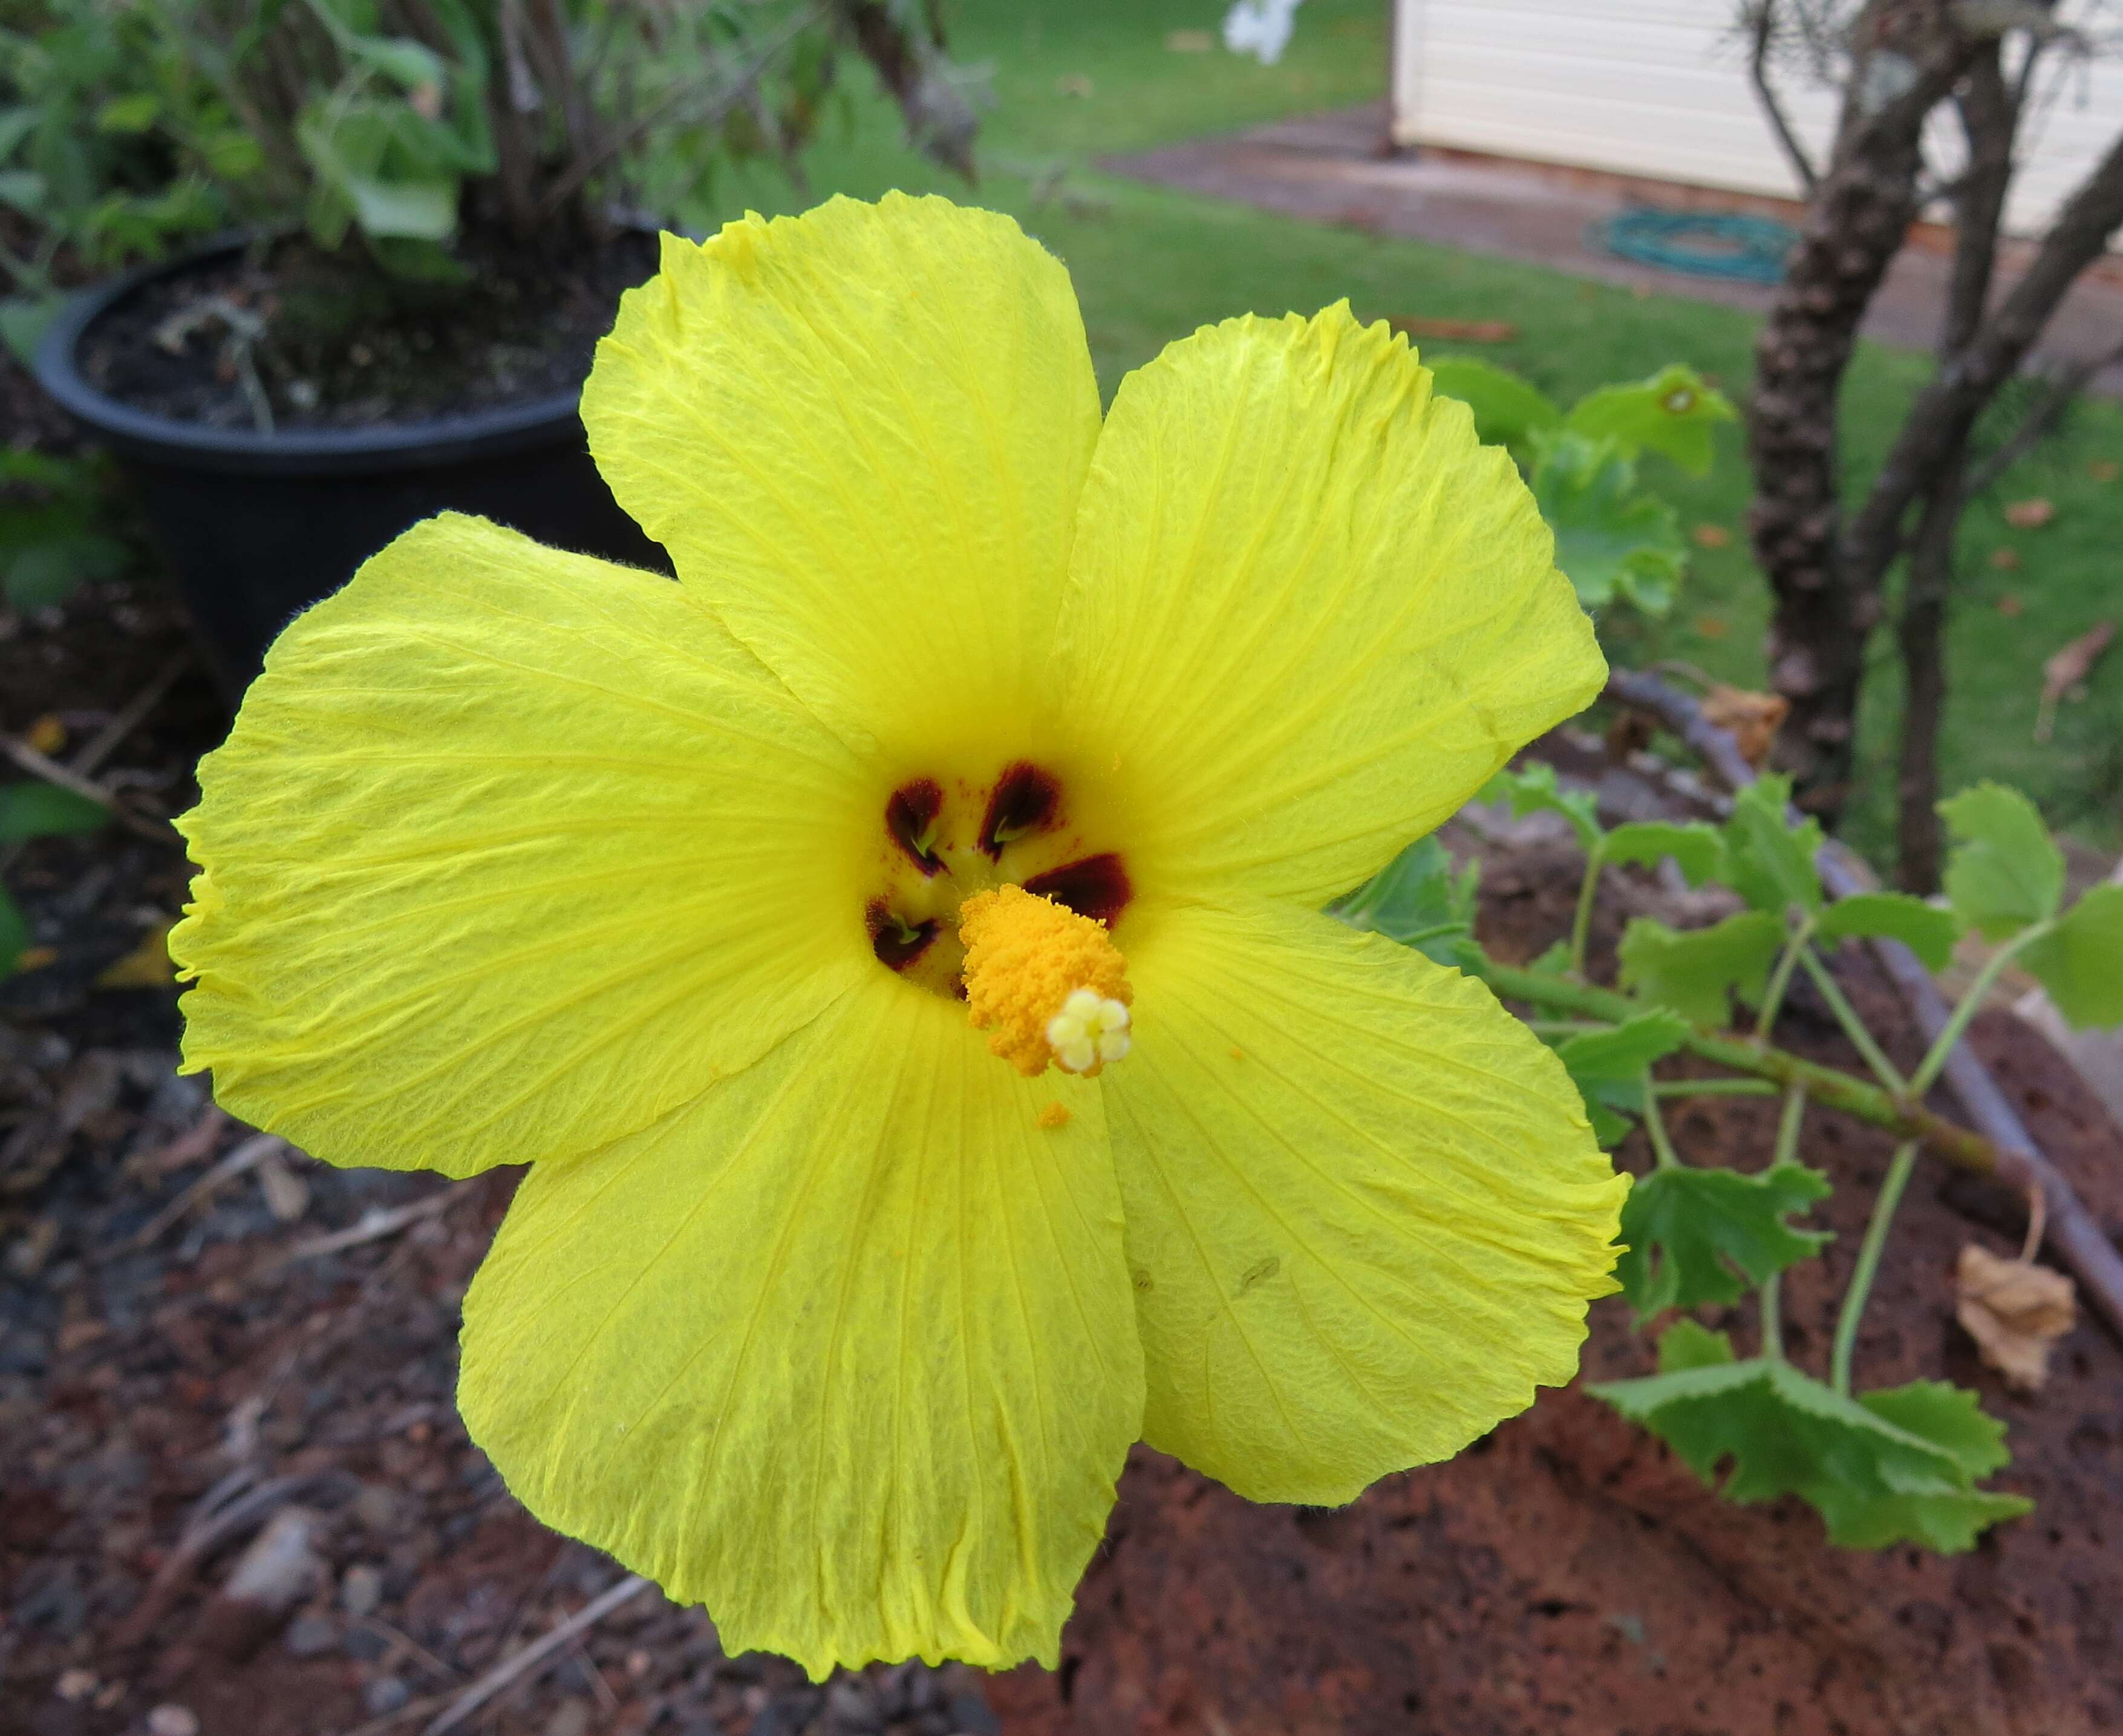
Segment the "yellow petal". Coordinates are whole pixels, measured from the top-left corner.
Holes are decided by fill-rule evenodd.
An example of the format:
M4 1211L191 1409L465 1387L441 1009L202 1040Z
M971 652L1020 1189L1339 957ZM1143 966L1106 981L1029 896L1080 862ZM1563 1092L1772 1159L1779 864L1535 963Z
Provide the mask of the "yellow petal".
M1479 444L1465 406L1431 395L1429 373L1383 325L1360 328L1343 304L1310 320L1243 318L1197 332L1122 382L1098 447L1080 514L1061 638L1071 719L1092 719L1140 817L1139 862L1155 883L1198 893L1214 882L1317 902L1357 883L1459 807L1523 743L1590 701L1605 675L1589 622L1553 559L1553 540L1506 453Z
M274 645L226 744L201 763L202 802L180 822L199 871L170 950L194 985L185 998L186 1067L212 1068L223 1105L332 1162L437 1168L452 1175L591 1147L640 1128L757 1056L874 965L848 866L869 805L841 747L768 678L696 601L669 580L546 549L485 521L450 515L420 524L368 563L343 591L298 619Z
M1104 1081L1148 1370L1145 1438L1254 1499L1339 1504L1385 1473L1447 1457L1575 1372L1589 1299L1606 1293L1624 1183L1596 1147L1577 1093L1559 1063L1480 985L1385 941L1312 915L1195 908L1144 914L1132 960L1136 990L1134 1052Z
M1118 1199L1094 1085L1023 1078L988 1055L957 1005L881 973L746 1072L618 1147L531 1172L466 1298L460 1404L471 1433L532 1512L657 1579L675 1599L705 1602L728 1649L781 1651L819 1677L833 1665L920 1654L1001 1668L1030 1656L1052 1666L1076 1582L1097 1542L1142 1410L1141 1361L1122 1250Z
M1022 705L1048 654L1078 495L1099 427L1099 400L1079 312L1065 268L1004 215L894 193L875 206L837 198L799 218L733 222L703 246L665 236L660 275L624 298L615 331L600 345L582 406L593 454L620 503L670 552L680 575L798 693L853 741L880 739L891 756L968 739Z

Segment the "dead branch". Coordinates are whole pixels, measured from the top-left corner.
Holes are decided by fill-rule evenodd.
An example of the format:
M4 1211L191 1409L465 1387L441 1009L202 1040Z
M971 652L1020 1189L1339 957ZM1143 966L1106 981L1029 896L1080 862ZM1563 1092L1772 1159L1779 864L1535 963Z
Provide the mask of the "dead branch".
M148 1247L223 1185L286 1148L286 1142L274 1134L259 1134L237 1146L211 1169L192 1183L144 1225L126 1246L129 1251Z
M112 792L101 785L49 758L26 743L12 736L0 734L0 752L29 774L65 790L105 809L115 821L136 834L165 845L180 845L180 839L168 823L148 821L123 805Z
M2046 1204L2046 1241L2120 1339L2123 1340L2123 1260L2065 1178L2043 1155L1980 1058L1965 1041L1956 1044L1943 1075L1974 1128L1997 1148L1996 1179L2024 1193L2039 1192ZM1732 737L1704 721L1696 702L1655 677L1619 669L1611 672L1606 692L1613 698L1651 712L1689 746L1729 788L1736 791L1756 781ZM1905 945L1876 939L1868 944L1900 993L1925 1041L1933 1041L1947 1026L1952 1013L1928 969ZM1829 841L1816 859L1825 887L1836 898L1877 889L1877 879L1863 862L1839 842Z
M457 1191L445 1187L407 1204L387 1209L370 1208L350 1227L307 1240L288 1251L281 1264L317 1257L395 1234L421 1219L443 1211L459 1196Z

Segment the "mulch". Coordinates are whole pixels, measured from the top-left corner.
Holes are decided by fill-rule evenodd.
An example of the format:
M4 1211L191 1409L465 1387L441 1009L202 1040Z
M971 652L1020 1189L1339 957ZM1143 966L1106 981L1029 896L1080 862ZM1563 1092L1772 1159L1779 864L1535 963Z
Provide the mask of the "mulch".
M1141 1448L1066 1635L1063 1668L987 1679L915 1665L846 1674L816 1688L780 1659L725 1656L702 1613L639 1596L527 1673L462 1727L495 1736L671 1730L682 1736L936 1736L1001 1727L1015 1736L1310 1733L2068 1732L2123 1725L2123 1349L2091 1323L2065 1340L2046 1391L2011 1395L1952 1321L1950 1271L1963 1241L2018 1246L2019 1203L1963 1178L1919 1170L1858 1347L1862 1385L1929 1375L1971 1385L2009 1426L2014 1462L1996 1482L2038 1503L1961 1558L1831 1550L1807 1509L1719 1504L1663 1448L1576 1390L1551 1393L1452 1463L1386 1480L1347 1510L1259 1508ZM504 1171L445 1191L431 1178L330 1169L290 1155L185 1199L251 1131L215 1119L199 1081L176 1077L172 993L97 981L177 912L185 875L176 852L119 832L31 846L8 875L54 961L0 989L0 1729L35 1736L417 1731L466 1685L618 1580L615 1564L532 1522L466 1438L452 1404L458 1303L514 1182ZM51 714L83 739L184 651L175 605L149 588L108 588L33 622L0 615L0 730ZM2111 1231L2123 1224L2123 1150L2097 1105L2046 1044L2007 1016L1985 1015L1975 1039L2034 1132ZM1839 1239L1785 1283L1789 1348L1817 1372L1888 1142L1864 1127L1822 1115L1806 1151L1839 1185L1821 1215ZM226 726L204 676L190 670L119 752L105 775L147 814L187 805L190 764ZM1566 928L1578 864L1564 847L1485 845L1484 935L1500 957L1530 958ZM1671 1119L1684 1158L1756 1162L1767 1154L1775 1103L1734 1097L1689 1104ZM1596 1306L1585 1367L1593 1378L1647 1372L1652 1351L1618 1298ZM1914 1042L1889 990L1853 953L1839 966L1847 989L1905 1060ZM1854 1067L1825 1010L1800 991L1786 1035L1802 1053ZM1632 876L1600 912L1596 969L1628 912L1660 894ZM229 1598L241 1569L297 1586L269 1616Z

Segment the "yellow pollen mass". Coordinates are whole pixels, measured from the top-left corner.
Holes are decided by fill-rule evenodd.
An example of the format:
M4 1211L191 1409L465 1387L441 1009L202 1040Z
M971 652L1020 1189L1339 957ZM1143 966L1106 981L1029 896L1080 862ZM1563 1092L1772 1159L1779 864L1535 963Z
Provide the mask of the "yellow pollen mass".
M1127 1053L1132 989L1127 981L1126 960L1101 924L1015 884L968 898L960 908L959 938L967 952L963 973L972 1025L991 1034L989 1049L1030 1077L1057 1060L1069 1071L1091 1077Z

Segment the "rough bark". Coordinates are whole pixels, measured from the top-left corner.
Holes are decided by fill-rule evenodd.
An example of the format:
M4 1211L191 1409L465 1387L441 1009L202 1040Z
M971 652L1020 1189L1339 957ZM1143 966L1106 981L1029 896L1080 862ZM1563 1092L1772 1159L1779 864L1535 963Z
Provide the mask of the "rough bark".
M1899 646L1906 680L1898 781L1897 879L1903 889L1927 897L1938 888L1943 845L1938 814L1938 747L1947 688L1945 651L1957 534L1965 502L1961 490L1963 461L1952 466L1927 500L1910 552L1898 630Z
M1801 236L1756 347L1757 376L1747 429L1756 488L1748 520L1755 553L1777 598L1769 642L1771 684L1793 707L1779 745L1779 764L1794 774L1806 805L1834 816L1847 793L1864 644L1881 612L1877 592L1845 583L1840 568L1838 398L1860 322L1917 212L1924 120L1958 81L1982 45L1958 35L1948 7L1875 2L1857 24L1858 47L1832 159L1811 194ZM1911 68L1910 80L1892 100L1868 107L1868 67L1891 52Z

